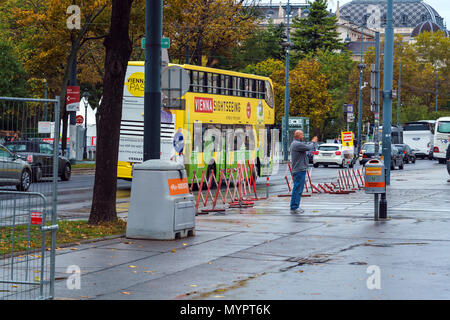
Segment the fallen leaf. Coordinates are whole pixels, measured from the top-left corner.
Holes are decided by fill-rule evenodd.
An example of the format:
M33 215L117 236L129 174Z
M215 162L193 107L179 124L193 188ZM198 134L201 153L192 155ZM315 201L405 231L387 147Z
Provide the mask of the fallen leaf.
M198 285L192 284L189 286L194 287L198 287Z
M172 249L172 253L175 253L177 251L174 249Z
M215 298L223 298L226 296L217 295L215 296L213 297Z
M136 266L132 265L130 265L129 268L136 268Z
M131 295L131 293L129 292L121 292L121 294L127 295Z
M183 246L186 246L187 244L188 243L183 243Z

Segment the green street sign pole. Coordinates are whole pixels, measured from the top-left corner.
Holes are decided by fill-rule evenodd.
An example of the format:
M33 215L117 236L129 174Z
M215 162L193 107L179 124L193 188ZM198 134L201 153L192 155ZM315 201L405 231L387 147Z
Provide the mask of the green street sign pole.
M152 0L146 0L146 6L145 10L146 18L145 29L146 33L145 42L145 73L144 96L144 141L143 160L146 161L152 159L160 159L160 147L161 95L161 59L162 15L163 11L162 0L150 1Z
M170 47L170 38L164 37L162 38L161 39L161 48L164 49L169 49ZM141 41L141 45L142 49L145 49L146 39L147 38L142 38Z
M387 0L387 10L385 34L384 60L383 103L383 127L382 148L386 177L386 186L390 185L390 175L391 153L391 136L392 114L392 94L393 72L394 35L393 28L393 0ZM381 195L380 210L380 219L386 219L387 215L387 208L386 193Z

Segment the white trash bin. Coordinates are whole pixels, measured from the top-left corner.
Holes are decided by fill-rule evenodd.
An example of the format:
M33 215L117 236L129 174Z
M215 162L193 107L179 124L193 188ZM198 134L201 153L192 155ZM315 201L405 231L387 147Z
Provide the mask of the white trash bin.
M184 237L195 235L195 203L193 195L189 191L189 187L186 172L183 165L172 161L160 160L149 160L133 166L133 178L132 182L130 203L127 221L126 237L137 239L171 240Z

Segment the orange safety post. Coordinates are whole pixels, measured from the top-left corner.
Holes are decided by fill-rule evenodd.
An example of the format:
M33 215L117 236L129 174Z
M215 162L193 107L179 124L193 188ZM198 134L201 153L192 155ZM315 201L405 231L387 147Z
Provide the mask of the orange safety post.
M311 180L311 176L309 171L307 169L306 173L307 172L308 179L311 187L311 192L314 193L320 193L320 190L312 184ZM315 190L317 191L314 191Z
M290 197L291 195L291 189L288 177L288 169L290 168L286 167L285 175L285 179L287 184L289 193L287 194L282 194L276 195L279 197Z

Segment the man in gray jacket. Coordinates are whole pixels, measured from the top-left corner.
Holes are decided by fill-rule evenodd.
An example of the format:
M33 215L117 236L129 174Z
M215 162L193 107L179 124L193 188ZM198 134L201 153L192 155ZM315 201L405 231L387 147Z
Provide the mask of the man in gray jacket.
M305 211L299 208L301 199L301 195L303 191L306 177L306 171L308 168L308 159L307 152L313 149L315 143L319 142L317 136L312 139L311 143L302 142L304 138L304 134L302 130L297 130L294 134L294 139L290 147L291 163L294 185L292 192L290 205L291 213L293 214L302 213Z

